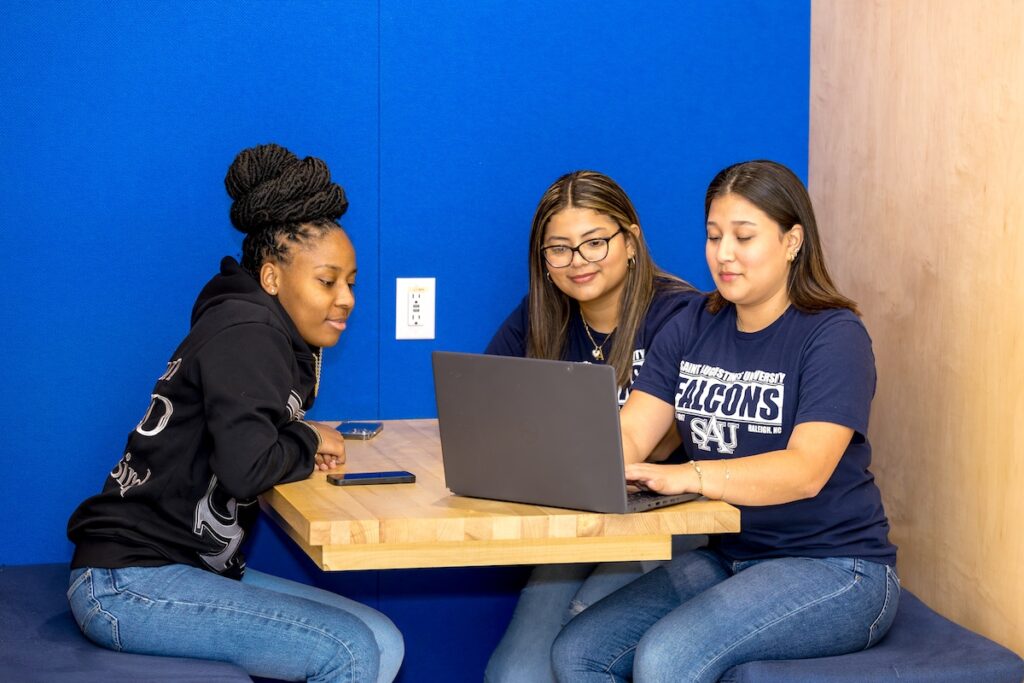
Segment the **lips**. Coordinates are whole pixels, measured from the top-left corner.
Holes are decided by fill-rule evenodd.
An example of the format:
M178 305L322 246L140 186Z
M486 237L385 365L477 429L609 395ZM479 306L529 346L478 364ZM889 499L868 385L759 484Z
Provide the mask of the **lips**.
M740 274L731 272L719 272L719 279L725 282L731 282L735 280L740 277Z
M596 277L597 273L597 272L580 275L570 276L569 279L573 282L578 285L589 283L591 281Z
M339 331L344 331L346 328L346 321L345 317L340 319L327 319L326 322L328 325Z

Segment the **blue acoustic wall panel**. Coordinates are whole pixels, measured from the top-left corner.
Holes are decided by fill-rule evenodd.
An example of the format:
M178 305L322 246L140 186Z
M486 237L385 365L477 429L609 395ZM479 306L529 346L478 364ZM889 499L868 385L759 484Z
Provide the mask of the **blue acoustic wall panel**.
M351 208L343 219L357 248L360 268L357 311L340 346L326 353L323 389L314 416L371 415L378 413L377 8L356 3L343 9L332 3L6 2L0 29L1 219L8 287L3 299L2 402L6 419L0 482L0 563L67 560L71 548L63 536L67 517L80 500L95 492L121 456L125 438L147 409L150 390L187 328L194 296L217 268L221 255L239 255L242 235L230 226L223 176L237 151L270 140L325 159L350 196Z
M433 349L479 351L526 290L527 242L533 211L544 189L560 174L583 167L603 171L617 180L634 199L657 263L704 288L712 286L703 258L703 193L713 174L729 163L754 158L775 158L806 174L809 35L808 2L538 2L423 3L383 0L381 14L381 233L382 275L381 406L386 417L434 416L429 352ZM437 277L437 321L435 341L395 341L393 320L395 277Z
M352 201L344 220L359 254L358 306L341 344L326 355L323 387L314 418L434 416L429 350L480 350L525 291L527 235L536 202L549 183L567 170L592 167L616 178L634 199L657 262L702 287L711 286L703 261L703 192L713 173L731 162L758 157L776 158L806 176L810 6L806 0L695 2L451 2L178 3L167 1L88 3L8 0L0 27L0 213L6 260L0 369L7 426L0 459L0 564L68 560L65 522L75 504L98 489L147 405L148 392L186 328L193 297L225 254L238 254L241 236L230 228L222 176L237 150L270 140L326 159ZM485 660L508 620L525 567L322 574L275 526L262 522L252 537L250 565L345 593L386 611L406 633L408 653L400 681L479 680ZM437 340L394 341L395 277L437 277Z

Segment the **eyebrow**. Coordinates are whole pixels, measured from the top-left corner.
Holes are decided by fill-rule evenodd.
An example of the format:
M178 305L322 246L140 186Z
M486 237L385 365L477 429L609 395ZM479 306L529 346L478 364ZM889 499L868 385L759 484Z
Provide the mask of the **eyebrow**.
M327 269L339 273L344 272L343 268L339 266L331 264L322 264L314 267L315 270L323 269ZM350 275L355 275L358 271L357 267L351 271Z
M742 220L729 222L734 226L752 226L756 227L758 225L755 221ZM708 221L706 225L711 226L718 227L718 224L714 221Z
M611 228L604 226L597 226L590 229L581 234L582 241L585 241L596 232L603 230L610 230ZM566 242L570 241L568 237L554 236L546 238L545 242L549 242L553 240L558 241L558 240Z

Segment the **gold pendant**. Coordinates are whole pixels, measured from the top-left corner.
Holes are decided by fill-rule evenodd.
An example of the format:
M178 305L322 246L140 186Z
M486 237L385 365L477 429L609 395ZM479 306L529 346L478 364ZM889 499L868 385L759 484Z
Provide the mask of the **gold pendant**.
M596 346L592 351L592 355L595 360L602 361L604 360L604 357L602 349Z

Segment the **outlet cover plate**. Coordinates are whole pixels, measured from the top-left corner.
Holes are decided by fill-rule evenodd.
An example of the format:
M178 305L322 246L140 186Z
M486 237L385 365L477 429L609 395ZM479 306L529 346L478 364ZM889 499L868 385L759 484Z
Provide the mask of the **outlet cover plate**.
M435 296L436 280L432 278L396 278L396 331L395 336L396 340L435 339Z

